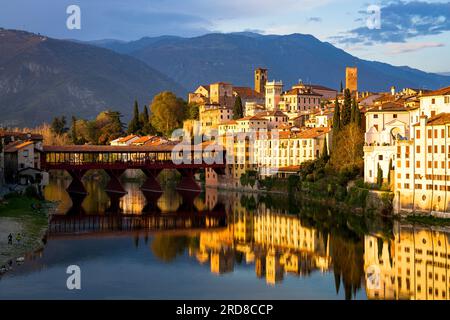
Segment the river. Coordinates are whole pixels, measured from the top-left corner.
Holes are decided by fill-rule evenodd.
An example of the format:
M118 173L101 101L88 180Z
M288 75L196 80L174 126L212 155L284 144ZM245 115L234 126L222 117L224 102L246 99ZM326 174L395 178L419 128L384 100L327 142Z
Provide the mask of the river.
M104 185L98 178L84 181L88 194L86 198L73 201L65 190L71 180L53 176L50 185L45 188L45 198L59 202L57 213L51 221L44 249L28 254L20 265L14 263L13 270L0 277L0 299L273 299L447 299L450 295L450 230L411 225L376 216L362 216L282 195L244 194L207 188L202 194L180 194L169 184L165 185L163 194L141 193L139 181L123 182L127 195L112 201L104 191ZM67 268L72 265L79 266L81 290L69 290L66 284L68 277Z

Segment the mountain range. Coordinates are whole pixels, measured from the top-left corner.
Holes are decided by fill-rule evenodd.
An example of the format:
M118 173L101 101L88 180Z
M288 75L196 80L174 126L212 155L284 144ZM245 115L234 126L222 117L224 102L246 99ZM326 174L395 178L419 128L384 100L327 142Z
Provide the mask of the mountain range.
M0 29L0 125L34 126L58 116L92 118L100 111L110 109L123 112L125 122L131 117L133 101L137 98L141 105L149 103L154 95L161 91L170 90L183 97L200 85L221 81L229 82L241 86L253 86L253 73L255 68L262 67L269 69L269 80L282 80L286 89L301 79L306 83L318 84L338 89L342 80L345 85L345 66L357 66L359 70L359 89L363 91L388 91L392 85L400 89L406 87L433 89L450 85L450 76L434 74L407 67L397 67L384 63L359 59L328 43L320 41L311 35L294 34L290 35L262 35L248 32L225 34L216 33L190 38L172 36L148 37L129 42L110 39L87 42L75 40L59 40L23 31Z
M433 89L450 84L450 76L428 73L405 66L399 67L380 62L363 60L351 55L329 43L321 41L311 35L296 34L286 35L261 35L256 33L245 32L226 34L215 33L192 38L185 38L172 36L146 37L136 41L126 42L114 40L97 41L92 43L139 59L173 79L191 91L199 85L220 81L230 82L237 85L253 86L253 70L257 67L269 68L269 80L283 80L286 88L302 79L304 83L319 84L338 89L341 81L345 82L345 66L357 66L359 70L359 89L363 91L389 91L392 85L401 88L407 87Z
M49 122L53 117L65 115L69 122L72 115L85 118L92 118L101 111L108 109L120 111L125 115L124 120L130 119L133 102L136 98L141 104L149 104L153 96L161 91L170 90L180 95L185 95L187 91L181 86L166 76L136 58L91 45L69 41L52 39L47 37L26 32L0 29L0 126L35 126L45 121Z

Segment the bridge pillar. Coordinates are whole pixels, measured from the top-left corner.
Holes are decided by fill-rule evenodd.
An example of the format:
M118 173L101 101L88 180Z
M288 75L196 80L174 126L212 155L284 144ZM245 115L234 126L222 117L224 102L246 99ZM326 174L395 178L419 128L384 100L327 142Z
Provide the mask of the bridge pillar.
M162 170L163 169L142 169L143 173L145 174L147 178L146 180L141 187L141 190L151 192L162 193L162 190L160 185L157 179L158 176Z
M144 214L151 214L160 213L161 211L157 203L158 199L161 197L162 193L163 192L147 191L143 189L142 188L142 192L146 200L146 204L142 210L143 215Z
M197 183L194 176L196 172L196 169L191 168L189 169L176 169L180 172L181 176L181 180L177 187L175 188L178 190L187 191L200 192L201 188Z
M82 182L82 178L88 170L80 169L70 169L66 171L71 175L72 179L72 180L70 184L67 189L68 193L71 195L82 195L86 196L87 192Z
M106 172L110 178L110 179L105 189L106 193L112 193L124 195L127 194L127 193L121 184L120 180L120 176L125 172L125 169L105 169L105 173Z

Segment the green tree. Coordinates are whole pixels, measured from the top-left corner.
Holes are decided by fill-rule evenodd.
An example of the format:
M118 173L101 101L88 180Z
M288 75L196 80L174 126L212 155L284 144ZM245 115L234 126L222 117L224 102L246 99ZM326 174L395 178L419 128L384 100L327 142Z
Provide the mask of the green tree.
M137 100L135 100L134 105L133 117L129 123L128 128L128 134L139 134L142 129L142 124L140 120L139 112L139 108Z
M361 120L362 122L361 113L361 112L357 103L356 100L354 100L355 108L353 119L352 123L353 122L356 123L360 128L362 125Z
M181 127L184 119L185 114L186 104L181 98L177 98L176 95L171 92L166 91L158 94L154 98L151 105L151 123L156 130L158 132L166 136L170 136L174 129Z
M327 143L327 139L325 137L324 141L323 148L321 156L324 161L327 162L329 159L328 147Z
M67 124L65 116L60 117L62 118L56 117L54 118L51 125L51 129L53 133L60 136L67 132L66 124Z
M333 126L332 130L333 138L333 144L334 146L335 136L336 138L341 128L340 117L340 105L338 99L338 98L336 95L334 112L333 119Z
M349 89L345 89L344 94L344 102L342 110L342 127L346 126L347 125L351 122L351 117L352 99L351 94Z
M378 164L377 171L377 184L380 188L382 186L383 182L383 170L381 168L380 164Z
M199 105L195 103L189 103L186 108L186 112L185 117L186 120L199 120Z
M72 121L71 132L70 137L73 144L78 144L78 139L77 128L76 124L77 120L75 116L72 116Z
M391 172L393 169L393 163L392 158L390 158L389 165L388 178L387 178L388 180L389 185L391 182Z
M343 93L344 89L343 88L343 83L341 79L340 86L340 93Z
M239 97L241 96L237 96L235 100L234 106L233 109L233 119L238 119L243 118L244 114L244 112L241 98Z

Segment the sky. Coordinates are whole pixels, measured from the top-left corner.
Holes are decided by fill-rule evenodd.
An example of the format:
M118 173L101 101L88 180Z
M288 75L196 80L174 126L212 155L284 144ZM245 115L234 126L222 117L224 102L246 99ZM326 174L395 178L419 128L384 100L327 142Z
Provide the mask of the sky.
M402 0L206 0L15 0L0 0L0 28L17 29L43 34L52 37L85 40L116 39L130 41L146 36L174 35L186 37L192 37L214 32L233 32L250 31L265 34L276 34L280 35L296 33L311 34L322 41L326 41L360 58L380 61L396 65L405 65L431 72L450 72L450 1L422 0L414 1ZM69 30L65 23L70 15L66 11L70 5L77 5L80 9L81 29Z

